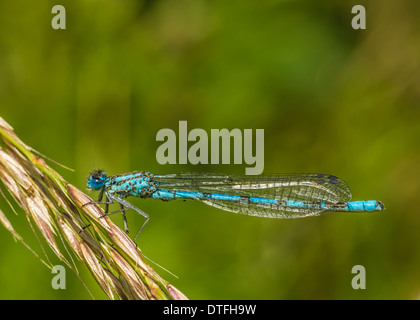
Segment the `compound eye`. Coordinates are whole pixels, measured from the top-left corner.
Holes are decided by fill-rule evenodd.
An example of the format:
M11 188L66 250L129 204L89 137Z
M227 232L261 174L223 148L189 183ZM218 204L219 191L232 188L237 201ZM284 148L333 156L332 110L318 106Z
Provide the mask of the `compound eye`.
M94 172L93 172L88 179L87 183L87 187L91 189L98 190L100 190L103 186L106 179L106 174L102 170L98 170Z
M101 170L98 170L92 173L91 178L95 179L99 179L103 180L107 177L106 176L105 172Z

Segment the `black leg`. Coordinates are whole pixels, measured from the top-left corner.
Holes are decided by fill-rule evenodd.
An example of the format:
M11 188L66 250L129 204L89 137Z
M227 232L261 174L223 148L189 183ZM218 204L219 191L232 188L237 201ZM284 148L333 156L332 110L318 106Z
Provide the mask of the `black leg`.
M149 220L150 218L148 215L136 207L132 205L128 202L118 197L111 194L107 194L107 198L108 197L110 201L114 201L114 200L120 204L121 208L121 210L116 211L118 212L122 211L124 216L124 211L129 210L127 209L132 209L147 219L146 220L145 222L138 232L135 238L134 237L134 242L135 242L137 238ZM128 230L128 229L129 228L125 229Z
M121 212L123 216L125 231L127 235L129 233L128 224L125 213L125 211L128 209L124 208L124 207L121 203L120 206L121 208Z

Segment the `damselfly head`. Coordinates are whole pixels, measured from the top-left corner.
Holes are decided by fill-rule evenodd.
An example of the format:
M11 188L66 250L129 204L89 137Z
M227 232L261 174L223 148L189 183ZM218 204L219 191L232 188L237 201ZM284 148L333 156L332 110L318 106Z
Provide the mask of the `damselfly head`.
M101 170L97 170L92 173L91 174L87 180L87 185L88 189L96 190L100 190L103 186L107 178L107 176L105 172Z

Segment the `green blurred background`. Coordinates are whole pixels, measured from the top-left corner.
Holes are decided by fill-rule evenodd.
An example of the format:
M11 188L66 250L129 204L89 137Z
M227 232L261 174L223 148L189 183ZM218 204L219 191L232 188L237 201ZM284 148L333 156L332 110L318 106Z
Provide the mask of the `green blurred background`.
M371 214L337 214L297 220L275 220L250 217L229 213L195 202L169 202L135 199L129 200L152 217L138 241L144 254L177 275L178 279L155 267L160 274L192 299L420 299L420 213L417 207L420 191L420 108L420 3L414 0L392 1L204 1L200 0L158 1L111 0L107 1L2 1L0 5L0 116L10 123L23 141L48 156L74 169L70 172L53 165L69 182L84 190L88 172L100 167L112 175L141 169L156 173L200 171L244 174L246 165L159 165L156 160L156 133L164 127L178 131L178 120L188 120L188 129L265 129L265 173L309 172L330 173L341 177L350 185L355 200L382 200L387 208L386 212ZM0 299L90 299L81 281L67 268L67 290L52 290L50 271L4 229L0 227ZM0 204L18 232L42 256L42 251L22 212L16 217L1 198ZM367 30L353 30L351 8L358 3L367 8ZM51 9L56 3L66 7L67 30L53 30ZM351 285L353 265L363 265L366 269L366 290L354 290ZM78 263L82 278L97 299L107 299L83 265ZM128 218L132 231L145 220L129 212ZM52 264L60 263L47 248ZM122 226L122 218L116 215L113 220Z

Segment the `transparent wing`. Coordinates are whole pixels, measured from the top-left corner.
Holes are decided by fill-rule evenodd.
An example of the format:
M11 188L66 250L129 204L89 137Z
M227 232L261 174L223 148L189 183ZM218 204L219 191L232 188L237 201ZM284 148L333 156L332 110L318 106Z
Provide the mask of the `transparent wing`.
M320 214L326 210L318 207L316 203L323 202L332 204L351 201L351 191L345 182L336 176L325 174L278 174L254 176L246 176L203 173L176 173L178 174L154 175L153 178L158 184L159 189L201 192L206 194L213 193L273 199L283 202L287 200L298 201L315 204L314 205L301 207L264 203L249 203L249 201L204 200L199 199L205 203L227 211L257 216L279 218L294 218Z

